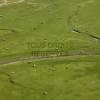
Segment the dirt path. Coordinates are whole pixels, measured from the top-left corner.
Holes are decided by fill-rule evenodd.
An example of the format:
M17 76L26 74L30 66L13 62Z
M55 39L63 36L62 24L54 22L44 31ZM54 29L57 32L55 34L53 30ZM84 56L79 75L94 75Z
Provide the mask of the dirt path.
M15 2L10 2L7 0L3 0L3 3L0 4L0 7L5 6L12 4L16 4L24 2L26 0L19 0Z
M63 56L49 56L45 57L47 56L43 57L44 56L38 57L31 56L27 57L23 57L12 59L7 60L3 61L0 62L0 65L4 66L17 64L24 63L28 62L26 63L30 62L29 63L33 61L40 61L53 60L61 60L65 59L68 60L66 59L71 60L75 60L86 57L100 57L100 54L95 54L83 55L77 54L75 55L71 55L67 56L61 55ZM85 59L84 60L85 62Z

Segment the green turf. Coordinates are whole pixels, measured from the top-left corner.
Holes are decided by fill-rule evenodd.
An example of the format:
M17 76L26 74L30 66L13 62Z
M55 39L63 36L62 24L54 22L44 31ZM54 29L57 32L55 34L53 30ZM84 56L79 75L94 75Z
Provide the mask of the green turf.
M72 15L74 17L73 19L73 23L81 25L86 24L89 26L90 26L89 28L85 25L85 27L88 29L83 31L88 31L90 30L90 32L97 26L96 30L91 34L99 34L99 23L96 23L100 19L96 19L97 18L99 18L99 14L96 10L100 11L99 10L99 3L95 0L96 1L92 4L89 4L89 8L87 3L86 7L80 8L79 12L82 12L75 17L74 14L77 9L77 6L82 2L84 1L80 0L75 0L77 1L71 0L56 0L52 1L52 0L42 0L33 1L31 0L31 2L36 3L40 3L38 4L28 5L27 2L29 0L25 0L27 1L19 4L14 4L6 6L4 6L0 8L0 15L2 15L2 17L0 17L0 43L0 58L5 57L13 56L30 55L32 50L33 51L35 48L39 48L39 50L48 50L51 48L49 47L48 46L49 42L53 43L58 42L65 44L63 48L63 50L67 52L79 51L84 50L82 51L89 52L99 52L100 50L100 44L90 37L86 35L72 32L71 27L71 25L69 25L69 19ZM41 42L46 44L47 42L47 45L43 46L38 46L34 48L28 46L30 45L27 45L31 43L34 45L40 44ZM52 49L55 49L55 46L51 46ZM91 12L92 8L93 10L94 8L94 13ZM45 4L47 8L43 7ZM76 22L76 20L80 20L77 22ZM8 29L9 30L4 30L4 29ZM94 19L93 21L92 21L90 20ZM95 23L95 18L96 20L96 22ZM85 10L86 8L87 10L87 11ZM96 31L97 33L94 32ZM93 4L93 8L92 7ZM88 19L88 23L87 21ZM91 24L91 26L90 25L89 24Z
M65 58L61 60L58 60L34 61L30 63L25 63L13 65L4 66L2 65L0 69L0 99L3 100L47 100L73 100L71 99L78 100L90 100L88 99L95 100L93 99L99 100L100 98L100 93L99 95L100 89L100 72L99 74L100 68L99 69L100 64L99 61L100 57L76 57L75 58L71 57L72 58ZM95 60L96 58L96 62ZM8 75L9 73L9 77Z
M0 100L74 100L100 100L100 73L99 75L100 69L100 35L99 31L100 21L99 23L100 17L99 11L100 7L100 1L98 0L39 0L25 0L24 2L18 3L20 1L14 0L8 0L10 4L1 6L3 0L0 0ZM49 58L46 57L51 57Z

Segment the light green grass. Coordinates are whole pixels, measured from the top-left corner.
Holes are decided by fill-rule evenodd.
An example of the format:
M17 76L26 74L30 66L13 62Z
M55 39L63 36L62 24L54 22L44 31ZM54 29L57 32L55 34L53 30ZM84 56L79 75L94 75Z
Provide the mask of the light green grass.
M97 99L95 100L100 100L100 67L100 40L92 37L87 34L90 34L99 38L100 36L99 29L100 23L99 21L100 17L99 11L100 5L99 0L58 0L25 0L24 2L16 4L11 4L0 7L0 65L0 100L92 100ZM41 51L48 54L46 56L56 56L55 58L50 57L50 59L44 58L44 60L39 61L39 56L41 55ZM33 51L37 51L38 54L35 59L30 59L30 57L34 57L32 53ZM64 53L64 57L58 57L58 53ZM77 29L84 33L76 32L75 33L74 29ZM50 51L56 51L52 54L49 54ZM44 54L41 56L44 57Z
M7 30L0 30L0 58L5 57L13 56L30 55L32 50L34 50L34 48L29 48L28 45L28 43L32 42L33 44L34 42L40 44L40 43L45 41L46 38L46 42L52 42L52 43L57 42L57 41L67 45L64 48L63 46L63 50L67 52L79 51L84 50L82 51L89 52L99 52L100 50L100 44L95 41L95 39L93 39L86 35L72 32L72 31L68 22L69 17L73 15L77 8L77 5L84 1L80 0L75 0L77 1L72 0L68 1L69 0L58 0L53 1L47 0L49 1L43 0L44 1L39 0L37 1L31 1L34 3L39 3L41 4L33 5L29 5L24 2L20 4L14 5L10 5L0 8L0 15L4 16L2 17L0 17L0 29L10 29L9 31ZM83 13L81 14L87 15L87 18L89 19L90 17L88 17L88 8L87 9L87 13L86 10L79 9L81 10L79 11ZM49 49L46 45L45 48L40 47L39 50L49 50L50 48ZM48 5L47 8L43 8L43 10L41 6L44 5ZM83 16L81 21L85 22L84 21L87 19ZM94 15L96 9L99 9L97 8L98 7L94 8ZM80 15L79 17L74 19L75 20L81 18ZM38 9L41 7L41 9L37 11L36 9ZM14 32L10 32L10 30L14 30ZM92 23L90 19L88 21ZM93 18L96 16L95 15L93 16L92 17ZM99 26L98 24L98 28L99 30ZM55 49L54 47L51 48ZM91 7L91 6L92 5L88 6ZM82 8L84 9L86 7ZM78 24L80 22L79 20ZM98 30L97 33L99 33ZM94 20L93 23L94 25ZM82 25L84 24L83 22ZM87 24L89 23L84 23ZM25 0L27 1L29 0Z
M78 100L90 100L88 99L95 100L93 99L99 100L100 98L99 92L100 90L100 72L99 74L100 68L99 69L100 64L99 61L100 57L72 57L70 58L65 58L61 60L58 60L34 61L30 63L25 63L13 65L5 66L0 65L0 99L3 100L47 100L73 100L71 99ZM7 75L8 73L9 75L14 82L12 83L10 79ZM36 64L35 65L35 66L32 65Z

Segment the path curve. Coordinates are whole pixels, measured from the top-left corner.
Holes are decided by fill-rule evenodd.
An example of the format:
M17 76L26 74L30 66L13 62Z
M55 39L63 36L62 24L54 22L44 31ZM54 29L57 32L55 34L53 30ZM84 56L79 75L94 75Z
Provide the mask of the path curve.
M87 55L83 54L85 55L81 54L83 55L77 54L75 55L71 55L65 56L67 55L63 56L65 55L59 56L46 56L42 57L44 56L38 57L31 56L27 57L21 57L18 59L14 58L16 59L13 59L5 61L1 61L0 64L0 65L4 66L9 65L19 64L28 62L31 63L33 61L40 61L53 60L60 60L67 59L65 60L69 59L67 60L73 60L82 58L87 57L100 57L100 54L91 54ZM84 60L85 62L85 59ZM90 61L91 61L91 60L90 59Z

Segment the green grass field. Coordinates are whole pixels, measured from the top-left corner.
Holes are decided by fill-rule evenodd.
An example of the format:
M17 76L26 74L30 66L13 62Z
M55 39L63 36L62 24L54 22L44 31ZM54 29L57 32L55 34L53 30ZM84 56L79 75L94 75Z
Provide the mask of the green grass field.
M92 100L97 99L95 100L100 100L100 32L100 21L99 23L100 17L99 11L100 7L100 1L98 0L40 0L0 0L0 100Z

